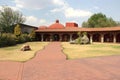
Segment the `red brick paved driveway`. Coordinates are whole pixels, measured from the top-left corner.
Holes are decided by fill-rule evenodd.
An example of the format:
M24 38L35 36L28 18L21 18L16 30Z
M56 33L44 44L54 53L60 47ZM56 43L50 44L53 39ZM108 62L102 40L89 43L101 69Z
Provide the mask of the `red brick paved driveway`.
M0 62L0 80L120 80L120 56L101 57L97 58L92 58L76 60L66 60L66 59L65 55L61 52L62 48L61 47L60 42L53 42L46 46L44 50L40 51L36 56L35 58L25 63L11 62L8 61L4 62Z

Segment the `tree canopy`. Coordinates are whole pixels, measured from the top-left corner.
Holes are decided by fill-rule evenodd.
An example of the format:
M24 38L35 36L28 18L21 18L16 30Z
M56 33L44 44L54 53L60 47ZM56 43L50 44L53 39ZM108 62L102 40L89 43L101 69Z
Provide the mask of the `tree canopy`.
M7 6L3 6L3 8L4 9L0 10L0 28L1 28L3 32L9 33L13 33L14 31L14 25L20 23L24 23L25 22L25 18L22 14L21 12L17 11L14 10Z
M93 14L88 20L87 22L83 22L82 25L82 27L94 28L103 27L108 27L117 26L117 22L115 21L111 18L105 17L107 16L101 13L96 13L98 14Z

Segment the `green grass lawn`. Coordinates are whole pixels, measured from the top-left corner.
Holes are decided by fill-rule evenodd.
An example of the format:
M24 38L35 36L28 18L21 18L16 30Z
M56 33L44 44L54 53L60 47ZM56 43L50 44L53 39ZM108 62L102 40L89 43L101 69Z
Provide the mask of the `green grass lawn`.
M49 42L26 42L28 43L20 44L13 46L8 47L0 48L0 60L8 60L15 61L19 61L23 62L28 60L34 57L37 52L38 51L44 48L48 43ZM20 51L21 47L25 44L31 45L30 46L32 50L30 51Z
M74 44L70 44L66 42L63 42L62 44L63 48L63 52L64 52L68 59L72 59L87 58L93 57L104 56L119 55L120 55L120 44L106 43L96 43L85 45Z

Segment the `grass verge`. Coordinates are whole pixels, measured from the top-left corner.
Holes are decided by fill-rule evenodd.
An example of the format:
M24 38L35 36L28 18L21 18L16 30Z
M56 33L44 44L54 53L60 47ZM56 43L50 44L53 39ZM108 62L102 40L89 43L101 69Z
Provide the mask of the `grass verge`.
M37 52L38 51L43 49L48 43L49 42L26 42L28 43L21 44L15 45L17 46L12 46L8 47L0 48L0 60L6 60L17 61L24 62L34 57ZM30 46L32 50L30 51L20 51L21 47L26 44L30 45Z
M67 56L67 59L73 59L86 58L95 57L104 56L119 55L120 55L120 44L106 43L97 43L85 45L70 44L67 42L63 42L62 45L64 54Z

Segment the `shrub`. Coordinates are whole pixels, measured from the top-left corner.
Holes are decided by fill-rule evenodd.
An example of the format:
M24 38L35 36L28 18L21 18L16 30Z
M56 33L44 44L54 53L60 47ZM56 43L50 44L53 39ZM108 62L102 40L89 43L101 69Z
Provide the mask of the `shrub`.
M4 34L0 34L0 47L12 46L13 45L22 43L26 42L31 41L30 37L26 34L22 34L19 36L13 35L15 34L7 33L2 33Z
M75 41L76 44L81 44L81 38L79 36Z
M31 38L26 34L21 34L20 36L16 37L16 41L18 44L27 42L31 41Z
M15 45L16 43L16 39L15 41L16 37L16 36L12 34L9 34L7 35L8 39L8 46Z
M81 32L76 33L78 34L78 38L74 41L76 42L74 43L81 44L81 39L82 35Z
M16 40L18 44L26 42L26 41L23 35L21 35L17 37L17 40Z
M16 41L18 44L23 43L25 42L25 38L21 35L22 36L19 36L15 39L18 39Z
M0 47L2 47L14 45L16 44L16 37L12 34L8 33L4 33L0 35Z
M22 35L25 39L26 43L27 42L31 41L31 39L29 35L27 34L22 34Z
M87 37L87 33L86 32L80 33L82 32L78 32L78 36L79 36L75 41L76 44L88 44L89 42L89 38Z
M0 39L0 47L2 47L6 46L7 43L6 38L7 37L6 34L1 34Z
M81 39L81 44L88 44L89 42L89 38L86 36L88 35L84 35Z

